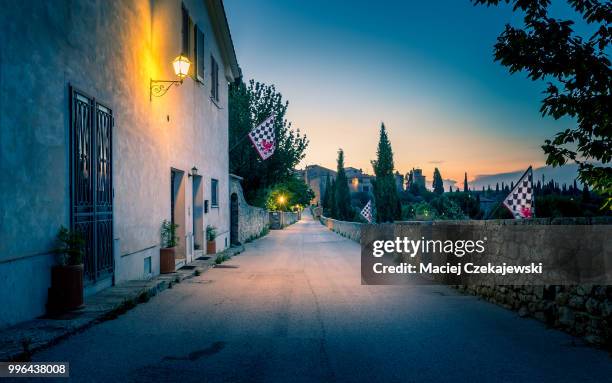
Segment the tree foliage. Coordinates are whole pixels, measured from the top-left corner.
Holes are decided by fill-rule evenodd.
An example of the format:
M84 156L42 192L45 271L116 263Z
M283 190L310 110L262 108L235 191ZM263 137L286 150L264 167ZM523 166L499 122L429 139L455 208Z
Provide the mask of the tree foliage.
M440 172L437 166L434 170L433 177L433 184L432 182L433 189L436 194L440 195L444 193L444 189L443 180Z
M323 207L324 212L331 207L330 200L331 179L329 174L327 174L324 181L323 186L324 190L322 195L320 197L320 202L322 209Z
M303 180L296 177L290 177L289 179L272 187L269 192L266 201L266 207L270 210L292 211L297 205L302 206L308 206L314 197L314 193L310 188Z
M271 188L268 192L265 205L268 210L277 211L291 211L309 204L314 195L313 191L300 179L294 178L278 184Z
M376 160L372 161L372 165L376 176L374 183L374 192L377 222L392 222L396 219L401 219L401 209L394 174L394 167L393 154L384 123L381 126Z
M268 189L274 185L285 181L293 177L293 168L305 157L305 150L308 144L308 138L297 130L292 129L291 123L285 119L288 106L288 101L283 100L281 93L277 91L274 85L268 85L251 80L248 85L240 80L235 83L231 84L229 90L229 122L230 172L243 178L242 184L245 194L245 198L251 203L261 205ZM246 136L251 129L271 115L275 116L274 128L276 139L276 152L264 162L259 156Z
M338 152L337 165L337 174L335 182L334 199L335 208L334 211L336 215L333 218L346 221L351 220L355 217L351 205L351 198L344 166L344 153L341 148Z
M557 133L553 139L546 140L542 147L547 156L547 164L558 166L573 161L579 164L579 178L605 197L605 206L612 209L612 168L608 166L612 158L612 129L610 107L612 103L612 71L607 53L611 41L612 3L593 0L568 0L569 4L576 12L595 32L586 38L576 34L573 28L574 21L551 18L548 13L549 0L471 0L476 4L497 5L501 2L513 4L513 9L524 13L522 27L506 26L495 44L495 60L509 68L510 73L525 71L531 80L547 80L548 84L540 109L541 114L557 119L568 116L576 120L576 127Z

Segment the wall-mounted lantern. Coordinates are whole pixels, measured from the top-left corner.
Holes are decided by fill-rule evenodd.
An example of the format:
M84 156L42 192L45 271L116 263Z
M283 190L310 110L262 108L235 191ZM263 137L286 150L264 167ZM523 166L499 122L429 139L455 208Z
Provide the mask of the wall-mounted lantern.
M153 96L158 97L164 96L173 85L178 86L182 84L185 77L187 77L191 63L187 57L183 55L180 55L174 59L172 63L175 73L179 80L156 80L150 79L150 102Z
M198 168L194 166L191 170L191 173L187 175L190 177L197 176L198 174Z

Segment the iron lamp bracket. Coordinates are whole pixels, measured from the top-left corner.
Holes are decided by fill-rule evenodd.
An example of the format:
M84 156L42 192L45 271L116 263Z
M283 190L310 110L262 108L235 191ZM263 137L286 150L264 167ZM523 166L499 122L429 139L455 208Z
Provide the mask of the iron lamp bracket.
M178 87L183 83L183 80L156 80L150 79L150 102L153 96L157 97L161 97L167 93L170 88L174 85Z

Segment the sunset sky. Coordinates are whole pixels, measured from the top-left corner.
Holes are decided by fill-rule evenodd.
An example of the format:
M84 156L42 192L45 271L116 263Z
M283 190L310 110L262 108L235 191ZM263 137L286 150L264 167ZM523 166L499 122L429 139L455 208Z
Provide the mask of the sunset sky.
M466 170L470 179L478 175L508 172L544 164L545 157L540 147L544 140L572 123L541 117L538 109L545 83L529 81L524 74L510 75L505 67L493 61L493 44L507 22L516 24L522 20L507 7L475 7L467 0L424 1L369 1L333 2L317 0L250 1L226 0L225 5L239 62L246 81L252 78L275 86L290 103L288 119L311 139L305 160L299 165L318 164L334 169L337 149L344 148L347 166L354 166L372 174L370 160L374 159L381 120L387 127L394 151L396 169L403 173L414 167L422 167L429 180L434 167L439 167L445 179L462 180ZM554 8L553 16L566 15L571 12L564 8Z

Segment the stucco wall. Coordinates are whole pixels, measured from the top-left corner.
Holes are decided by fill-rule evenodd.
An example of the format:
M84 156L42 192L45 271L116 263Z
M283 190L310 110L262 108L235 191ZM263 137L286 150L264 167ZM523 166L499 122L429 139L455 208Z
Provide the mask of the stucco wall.
M229 242L229 219L227 82L223 78L225 65L216 42L204 2L197 0L184 0L195 23L200 25L205 34L206 82L200 84L189 78L179 87L173 87L165 96L149 101L149 79L175 79L170 62L180 53L181 35L181 2L177 0L89 1L69 1L5 0L0 13L0 173L0 275L0 301L4 304L0 314L0 327L43 314L52 259L49 253L59 226L69 226L69 85L76 87L112 109L115 119L113 134L115 282L146 277L143 269L144 257L152 256L153 274L158 272L161 221L170 218L170 168L184 171L184 216L180 220L182 245L192 246L192 234L210 224L220 228L216 248L223 249ZM211 208L203 217L201 226L194 228L192 224L192 178L186 176L195 165L203 179L203 199L210 201L211 178L219 179L219 206ZM210 57L211 53L220 65L220 101L216 104L210 100ZM186 254L189 261L194 254L188 247Z
M235 194L238 201L239 212L238 221L238 240L242 243L249 241L262 235L269 229L270 225L267 210L262 208L251 206L245 200L239 178L230 175L230 199L233 194Z

